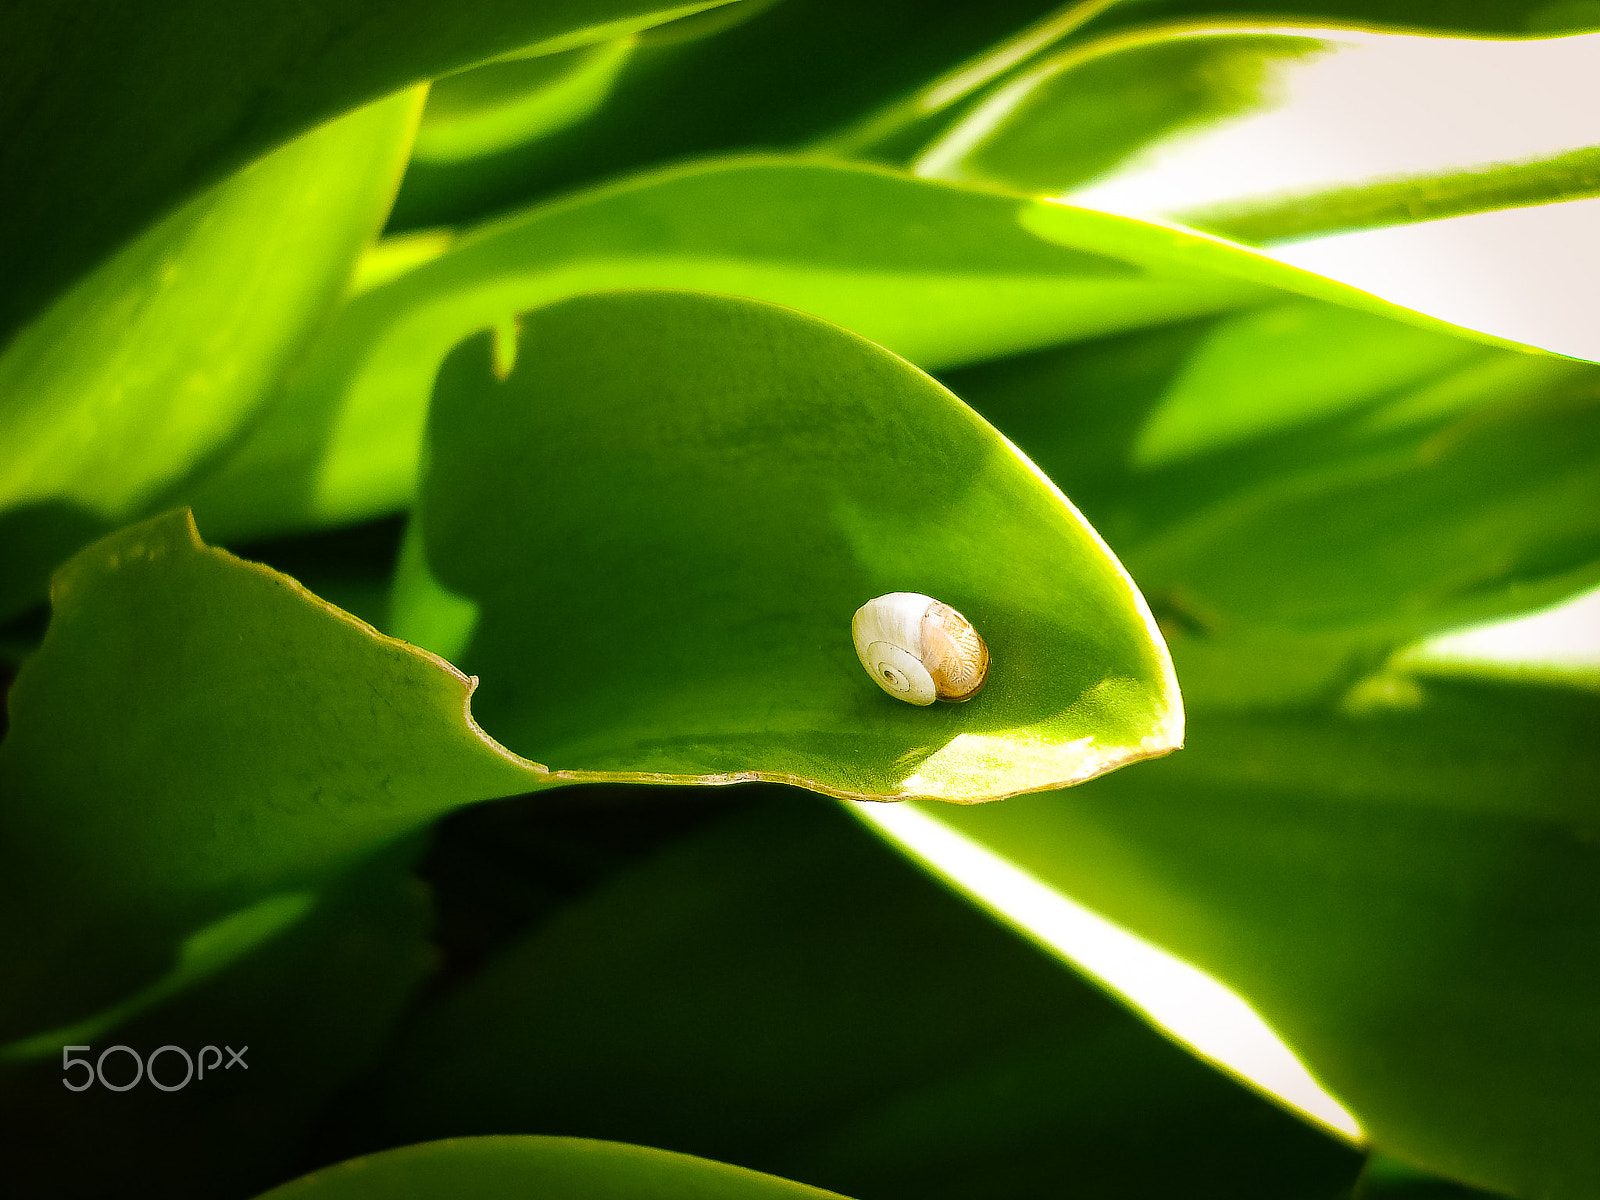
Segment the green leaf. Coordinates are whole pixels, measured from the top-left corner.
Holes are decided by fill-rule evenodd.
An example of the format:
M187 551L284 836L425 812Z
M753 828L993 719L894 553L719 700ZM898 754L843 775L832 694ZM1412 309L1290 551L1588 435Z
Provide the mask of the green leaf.
M512 153L457 188L438 188L439 173L420 170L408 178L397 200L393 228L402 229L480 221L487 216L649 168L752 149L795 149L925 85L931 78L1055 8L1056 0L881 0L746 0L645 32L600 109L583 121Z
M127 1192L129 1179L159 1179L166 1194L189 1196L247 1195L282 1180L294 1171L313 1121L338 1093L372 1066L433 959L427 936L433 916L427 893L407 871L417 847L411 844L381 855L315 895L310 912L236 962L151 1011L96 1034L55 1036L35 1064L0 1067L0 1115L9 1133L0 1182L18 1196L44 1189L59 1200L91 1200ZM144 1080L121 1094L97 1086L77 1094L62 1087L62 1045L87 1045L91 1065L112 1045L126 1045L146 1061L162 1047L178 1047L155 1055L155 1079L170 1087L189 1081L165 1093ZM132 1076L130 1058L118 1051L104 1062L109 1080ZM241 1063L230 1067L223 1046L242 1051ZM94 1156L75 1152L88 1140L99 1149ZM217 1048L199 1061L205 1045Z
M1365 31L1186 26L1143 31L1073 49L1019 80L928 148L918 162L919 173L956 180L996 182L1131 216L1174 218L1246 241L1262 241L1595 195L1600 189L1600 126L1589 115L1600 100L1594 69L1600 36L1524 40L1457 39Z
M631 38L579 48L561 53L492 63L440 79L432 85L413 153L415 162L448 163L496 152L544 135L581 119L603 101L607 89L635 44Z
M927 812L1094 909L1205 969L1243 994L1355 1115L1378 1149L1451 1178L1517 1196L1584 1197L1600 1186L1600 1156L1589 1115L1600 1106L1600 961L1593 953L1600 907L1592 882L1600 864L1594 833L1600 820L1600 697L1580 691L1398 682L1369 690L1366 704L1343 713L1213 714L1195 717L1184 754L1071 791L974 810L932 806Z
M747 295L797 307L854 330L925 367L945 366L1260 300L1271 292L1190 264L1169 249L1170 235L1135 224L1110 252L1074 248L1071 231L1030 232L1025 223L1037 205L1020 199L911 180L882 170L793 160L750 157L664 172L508 218L460 239L444 255L354 300L324 332L254 436L193 499L202 519L225 536L335 523L395 510L411 500L428 391L446 351L468 333L510 321L513 314L579 292L628 287L679 287Z
M25 663L10 691L10 732L0 748L0 900L0 951L7 973L0 1037L6 1041L92 1017L166 975L185 938L272 895L314 888L358 860L464 802L536 789L546 781L542 769L511 756L481 733L466 711L473 682L429 654L384 637L274 572L202 545L185 513L174 513L126 529L81 552L54 580L54 613L43 647ZM193 954L241 949L236 925L188 947ZM246 921L260 935L272 927Z
M788 792L742 789L754 806L708 826L566 907L413 1023L374 1080L346 1105L364 1145L491 1131L546 1129L650 1144L726 1160L879 1200L1082 1195L1227 1197L1238 1200L1331 1196L1353 1179L1360 1158L1176 1047L1095 989L915 869L834 806Z
M1600 371L1585 364L1498 350L1325 304L1295 302L1079 346L952 374L946 380L1036 460L1077 501L1127 563L1167 633L1191 704L1277 702L1326 692L1405 642L1451 625L1513 613L1558 600L1600 578L1600 463L1592 449L1600 432Z
M916 164L918 174L1053 194L1072 204L1148 219L1172 219L1247 242L1275 241L1506 210L1495 218L1277 246L1273 256L1454 323L1578 357L1600 358L1600 339L1556 296L1590 293L1594 262L1566 262L1548 247L1589 227L1598 203L1542 207L1600 194L1600 125L1591 116L1600 102L1600 35L1510 41L1430 37L1366 31L1191 26L1139 31L1076 48L1005 86L928 148ZM1485 252L1486 240L1508 249Z
M497 371L488 335L466 341L443 366L430 417L429 463L417 515L428 573L467 605L469 643L432 646L482 674L479 717L508 746L535 752L564 778L699 782L764 778L858 799L927 796L969 803L1070 783L1177 746L1182 714L1165 653L1140 598L1092 530L1029 462L948 392L885 350L813 318L757 302L687 292L583 296L525 315L513 372ZM874 595L920 590L961 610L987 639L993 658L985 690L968 703L917 709L881 693L860 667L850 637L851 614Z
M0 341L118 247L206 187L315 125L391 92L520 47L557 51L616 37L683 14L714 6L718 0L668 4L661 0L480 0L442 5L426 0L322 0L313 5L282 0L217 5L206 0L111 8L88 0L18 0L0 16L0 178L7 181L6 222L0 229L0 261L7 263L8 285L0 299Z
M1117 25L1186 19L1199 23L1251 14L1271 21L1293 16L1297 22L1325 26L1388 27L1400 32L1421 30L1494 36L1577 33L1600 28L1600 6L1593 0L1126 0L1094 23L1096 33Z
M8 540L34 544L30 562L13 560L0 596L0 612L41 597L48 571L91 538L144 514L245 425L343 287L359 252L380 226L395 188L423 97L415 90L379 102L308 134L218 185L151 229L86 278L18 337L0 361L0 507Z
M638 40L630 37L545 56L497 61L434 82L414 150L390 224L403 229L417 224L456 219L461 211L473 211L478 198L510 190L521 196L528 155L538 152L532 144L587 119L602 104L634 51ZM715 9L701 15L713 17L738 11L744 3Z
M597 1200L840 1200L835 1194L739 1167L641 1146L560 1137L500 1136L449 1140L401 1148L326 1168L263 1195L259 1200L386 1200L403 1195L410 1200L524 1200L529 1196L576 1197Z

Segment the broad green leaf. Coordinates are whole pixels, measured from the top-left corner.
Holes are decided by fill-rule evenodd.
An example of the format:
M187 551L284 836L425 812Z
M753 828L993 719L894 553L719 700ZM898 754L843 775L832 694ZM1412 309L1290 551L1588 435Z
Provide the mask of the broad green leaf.
M0 261L7 263L7 286L0 296L0 342L104 258L204 188L314 126L394 91L521 47L553 52L615 37L715 5L718 0L670 4L663 0L474 0L445 4L424 0L322 0L312 5L286 0L217 3L187 0L152 6L107 6L87 0L17 0L0 13L0 176L6 183L6 223L0 227Z
M697 782L768 779L853 798L935 797L967 804L1069 783L1177 747L1182 713L1164 650L1139 596L1096 535L1030 462L941 386L881 348L814 318L757 302L692 293L643 292L584 296L524 315L514 370L498 369L488 334L464 342L444 364L430 413L428 463L417 514L426 571L452 600L458 643L432 647L482 674L478 716L505 745L537 754L564 778ZM851 615L872 596L918 590L951 604L974 622L993 653L986 688L966 704L919 708L888 697L863 672L850 639ZM426 612L399 596L396 612ZM395 632L422 637L410 621Z
M393 228L403 229L470 222L645 169L738 151L799 148L926 84L930 79L1054 9L1057 0L871 0L744 0L645 32L601 107L586 120L506 156L501 171L485 171L456 190L434 189L435 173L421 171L407 181L397 201Z
M416 90L386 99L310 133L218 185L151 229L67 293L0 356L0 515L9 540L36 546L28 561L9 563L0 612L41 597L48 571L88 540L141 515L238 433L337 297L360 251L382 222L402 167L423 96Z
M947 382L1011 437L1076 500L1124 559L1166 628L1186 692L1195 704L1273 702L1323 692L1422 634L1554 602L1600 578L1600 460L1592 450L1600 433L1600 371L1585 364L1499 350L1325 304L1295 302L1054 351L949 375Z
M217 931L214 923L275 895L312 888L364 856L465 802L536 789L546 781L543 769L512 756L482 734L466 710L473 682L431 655L388 638L311 595L289 578L202 545L187 514L173 513L128 528L82 551L53 581L54 616L42 648L25 663L9 693L10 731L0 750L0 949L7 976L0 1035L4 1042L93 1017L170 972L180 944L204 927L214 934L189 953L238 949L238 925Z
M635 41L631 38L579 48L562 53L491 63L434 82L412 152L414 161L428 163L450 163L500 151L544 135L581 119L603 100L607 87L626 61Z
M852 329L925 367L945 366L1260 300L1273 292L1188 263L1166 232L1135 224L1109 251L1077 249L1071 230L1036 234L1024 226L1034 202L914 180L882 170L795 160L752 157L669 171L533 210L462 237L441 257L355 299L325 330L255 434L193 500L204 522L228 536L347 521L397 509L411 500L428 393L446 351L470 332L509 322L513 314L575 293L626 287L679 287L747 295L796 307Z
M1011 75L1015 75L1095 19L1126 0L1083 0L1054 9L1038 20L942 71L911 91L813 142L811 148L834 155L894 159L898 152L910 153L950 121L951 113Z
M60 1200L93 1200L126 1193L130 1180L157 1179L168 1196L248 1195L293 1173L313 1121L330 1100L372 1065L433 959L427 936L433 915L425 891L407 870L417 848L403 845L316 894L310 912L245 957L154 1010L96 1034L56 1036L31 1065L0 1067L0 1117L7 1130L7 1152L0 1166L0 1184L13 1196L48 1194ZM171 1091L152 1086L148 1070L136 1086L121 1094L96 1086L75 1094L62 1086L62 1045L86 1045L91 1065L114 1044L127 1046L153 1066L156 1081ZM123 1082L134 1076L131 1056L118 1050L103 1063L107 1080ZM232 1068L224 1046L244 1052ZM87 1141L97 1148L92 1156L78 1152Z
M413 154L389 223L399 228L459 221L459 213L476 211L482 197L508 191L521 196L528 155L538 153L531 144L585 120L601 105L635 49L637 39L629 37L550 55L491 62L433 83ZM751 0L702 13L710 17L736 12Z
M546 1129L639 1142L717 1158L879 1200L941 1200L987 1195L1017 1200L1066 1194L1279 1200L1331 1196L1354 1177L1359 1157L1174 1046L1092 987L913 868L833 806L791 793L747 791L754 806L697 832L561 910L411 1025L375 1079L348 1101L363 1145L484 1132Z
M1454 1179L1521 1197L1584 1198L1600 1187L1600 1154L1590 1118L1600 1105L1600 961L1593 952L1600 914L1593 878L1600 864L1593 831L1600 816L1600 698L1580 690L1380 682L1344 712L1196 716L1183 754L1070 791L976 809L928 808L935 819L998 852L1061 891L1211 972L1249 1000L1354 1114L1379 1150Z
M1600 194L1600 35L1510 41L1283 27L1173 27L1121 35L1074 49L1007 85L928 148L917 162L917 173L1055 195L1077 205L1149 219L1170 219L1253 243L1569 201ZM1570 229L1592 225L1595 203L1523 209L1520 216L1468 223L1459 236L1431 228L1391 230L1363 254L1361 237L1275 247L1275 256L1460 325L1580 357L1600 358L1600 343L1587 326L1563 314L1574 292L1593 301L1592 263L1564 265L1547 247Z
M739 1167L646 1147L572 1138L527 1136L502 1136L448 1140L400 1148L324 1169L264 1194L259 1200L386 1200L403 1195L410 1200L524 1200L529 1197L580 1197L590 1200L841 1200L835 1194Z

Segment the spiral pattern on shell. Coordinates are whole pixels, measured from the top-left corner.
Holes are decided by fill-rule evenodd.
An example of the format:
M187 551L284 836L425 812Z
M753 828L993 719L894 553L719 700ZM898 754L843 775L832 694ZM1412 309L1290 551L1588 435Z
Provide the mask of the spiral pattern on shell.
M937 699L960 702L973 697L985 682L989 661L988 648L971 623L951 606L919 593L891 593L868 602L853 616L852 631L859 660L880 688L899 699L920 706L930 705Z

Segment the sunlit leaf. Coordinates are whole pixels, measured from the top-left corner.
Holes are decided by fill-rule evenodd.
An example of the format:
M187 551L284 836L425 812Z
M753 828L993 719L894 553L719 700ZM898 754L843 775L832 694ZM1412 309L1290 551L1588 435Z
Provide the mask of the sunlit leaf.
M633 40L624 39L556 54L493 63L441 79L432 86L413 155L420 162L452 162L498 151L543 135L580 119L603 100L607 86L625 61Z
M514 371L497 370L488 335L468 340L446 361L435 393L418 519L427 571L451 600L455 643L430 646L482 675L476 711L494 736L570 778L702 782L763 778L861 799L925 796L970 803L1077 781L1178 745L1183 718L1164 651L1139 597L1091 529L1025 458L939 385L882 349L814 318L756 302L684 292L583 296L524 316ZM919 708L887 697L861 669L850 637L851 614L870 598L894 591L921 591L963 611L987 641L993 658L984 690L965 704ZM402 594L396 610L414 615L394 631L415 641L440 629Z
M1127 563L1166 627L1185 690L1192 703L1277 701L1322 692L1423 633L1557 601L1600 577L1600 457L1600 372L1586 364L1499 350L1329 305L1295 302L1078 346L949 375L948 383L1026 450L1085 511Z
M926 85L930 79L1056 8L1057 0L871 0L745 0L644 32L602 106L584 121L505 156L501 170L483 172L453 189L435 188L439 173L421 171L403 187L394 216L396 229L462 224L636 171L732 151L796 149Z
M575 1197L598 1200L840 1200L835 1194L743 1168L646 1147L571 1138L524 1136L501 1136L440 1141L393 1150L323 1169L263 1195L259 1200L387 1200L402 1195L411 1200L522 1200L534 1196Z
M6 183L6 222L0 226L0 261L7 263L7 287L0 294L0 342L82 275L149 225L224 176L323 121L396 90L518 48L558 51L614 37L717 4L721 0L560 0L531 4L515 0L318 0L255 0L218 5L210 0L185 0L155 6L108 6L88 0L17 0L0 12L0 176Z
M1600 194L1600 35L1511 41L1433 37L1351 30L1217 27L1144 30L1076 48L1007 85L927 149L917 163L918 173L956 180L998 183L1125 215L1182 222L1249 242L1268 242L1576 199ZM1475 226L1454 249L1470 256L1487 235L1503 243L1502 258L1535 260L1520 271L1456 265L1429 249L1439 233L1393 229L1376 253L1359 256L1345 241L1274 250L1278 257L1461 325L1581 357L1600 358L1600 340L1561 314L1576 292L1591 306L1597 294L1581 268L1564 267L1545 250L1563 213L1537 207L1515 222ZM1592 224L1592 204L1577 207L1572 219Z
M375 1081L349 1103L366 1143L385 1144L489 1131L545 1129L639 1142L737 1162L846 1192L892 1200L1057 1196L1064 1188L1111 1197L1161 1195L1271 1200L1333 1194L1355 1174L1357 1156L1171 1044L1096 990L911 867L844 814L815 799L773 792L753 809L713 824L567 907L412 1025Z
M1572 198L1600 191L1600 87L1594 71L1600 36L1503 41L1264 26L1255 30L1221 27L1149 31L1077 49L1036 71L924 152L918 170L939 177L995 181L1068 198L1074 203L1140 217L1173 217L1251 242Z
M149 231L81 282L15 340L0 361L0 522L11 541L37 544L30 564L11 560L0 596L0 612L41 597L48 571L90 538L141 515L237 433L340 292L358 253L380 225L395 188L423 97L415 90L374 104L303 137L213 188Z
M1379 1149L1452 1178L1516 1196L1587 1197L1600 1182L1600 1156L1588 1116L1600 1105L1600 961L1593 952L1600 911L1592 881L1600 863L1594 832L1600 819L1600 698L1578 690L1389 682L1352 697L1344 712L1195 716L1183 754L1078 789L975 809L930 806L933 817L998 852L1069 895L1215 974L1247 998L1355 1115Z
M635 48L636 38L623 38L556 54L491 62L433 83L414 151L390 222L400 228L455 220L460 211L474 211L481 196L514 190L520 195L530 144L582 121L601 105ZM702 13L707 17L737 11L751 0Z
M1016 198L916 181L887 171L794 160L752 158L727 161L653 175L494 223L457 241L448 252L392 283L358 297L327 328L255 435L193 501L204 522L228 536L339 522L395 510L411 499L428 393L446 351L468 333L510 321L514 313L580 292L623 287L678 287L734 293L784 303L850 328L925 367L944 366L1256 301L1273 293L1257 284L1223 275L1172 250L1166 232L1133 224L1108 250L1076 248L1074 227L1032 232L1025 223L1040 205Z
M21 670L9 694L11 729L0 749L1 954L6 965L4 1041L93 1017L169 972L184 938L270 896L310 888L447 810L475 800L535 789L546 775L487 740L466 712L472 682L433 656L379 635L275 572L203 546L181 512L127 528L83 551L53 581L54 617L43 645Z

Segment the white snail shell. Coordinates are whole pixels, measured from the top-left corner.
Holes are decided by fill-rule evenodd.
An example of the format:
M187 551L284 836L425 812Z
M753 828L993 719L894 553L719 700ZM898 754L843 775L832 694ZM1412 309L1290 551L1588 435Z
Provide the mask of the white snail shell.
M987 646L968 620L950 606L920 593L897 592L875 598L857 610L851 624L857 656L877 684L892 696L915 705L929 706L937 699L960 702L971 698L982 686L990 662Z

